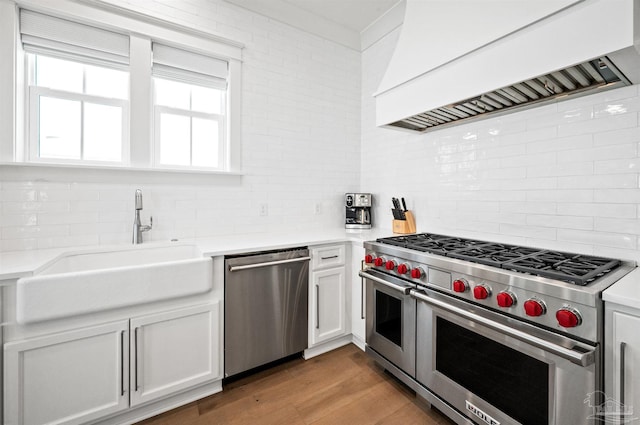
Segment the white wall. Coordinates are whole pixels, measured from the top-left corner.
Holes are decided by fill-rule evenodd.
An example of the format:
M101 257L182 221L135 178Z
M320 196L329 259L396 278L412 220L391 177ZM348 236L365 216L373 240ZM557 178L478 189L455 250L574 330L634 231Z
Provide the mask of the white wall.
M242 159L244 174L240 177L94 171L49 170L0 166L0 251L99 244L126 243L131 239L134 191L140 187L144 194L143 221L154 215L154 229L146 237L151 240L287 231L312 228L343 228L343 203L344 192L356 190L359 179L360 54L354 51L219 0L187 0L179 2L108 0L113 4L245 43L243 70L243 126ZM268 216L259 215L262 203L268 206Z
M640 95L638 85L421 135L376 128L373 94L381 79L396 42L399 30L392 31L361 54L221 1L187 0L180 2L180 9L170 6L178 2L110 0L119 5L245 42L243 110L243 161L245 173L242 177L229 177L96 172L46 171L0 167L0 251L93 244L125 243L130 240L134 189L143 188L145 199L144 221L154 215L154 229L148 236L154 240L285 231L307 228L343 228L342 200L344 191L359 190L375 193L374 221L383 229L391 229L390 197L403 195L416 215L419 230L640 260L638 247L640 190L639 125ZM259 216L260 204L268 204L268 216ZM321 203L321 214L315 214L315 203Z
M640 260L638 248L640 229L638 210L639 201L640 86L631 86L465 125L418 135L375 127L375 106L373 97L393 51L399 33L396 29L362 54L362 154L361 190L374 192L379 200L375 215L381 227L391 229L391 196L406 197L409 209L415 211L418 230L601 255Z

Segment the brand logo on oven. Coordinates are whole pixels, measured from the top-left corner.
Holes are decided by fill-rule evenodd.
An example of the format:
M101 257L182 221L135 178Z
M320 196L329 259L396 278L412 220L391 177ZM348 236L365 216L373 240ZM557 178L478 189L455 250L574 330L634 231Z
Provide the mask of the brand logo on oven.
M474 405L468 401L466 400L465 399L466 406L466 410L472 413L476 416L481 419L486 423L490 425L500 425L500 422L499 422Z

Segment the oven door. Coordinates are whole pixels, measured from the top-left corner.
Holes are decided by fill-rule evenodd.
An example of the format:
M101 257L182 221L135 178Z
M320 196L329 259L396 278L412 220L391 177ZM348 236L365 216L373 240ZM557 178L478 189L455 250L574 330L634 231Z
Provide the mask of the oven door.
M398 279L372 270L360 271L360 276L366 279L366 342L368 347L374 350L409 375L415 378L415 357L416 301L409 295L409 291L416 287Z
M599 347L590 346L458 300L440 293L428 291L411 291L411 295L417 299L417 380L438 396L474 421L487 424L559 425L596 423L594 410L589 400L599 399Z

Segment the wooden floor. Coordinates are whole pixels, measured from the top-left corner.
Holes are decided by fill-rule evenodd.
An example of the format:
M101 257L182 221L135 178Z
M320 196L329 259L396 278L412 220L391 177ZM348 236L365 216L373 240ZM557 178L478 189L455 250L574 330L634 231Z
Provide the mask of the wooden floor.
M453 423L436 410L426 408L416 400L414 393L397 381L371 360L359 349L352 344L308 360L296 359L226 385L222 392L139 423L146 425L264 424L285 425L306 425L337 424L358 425L362 424L443 425Z

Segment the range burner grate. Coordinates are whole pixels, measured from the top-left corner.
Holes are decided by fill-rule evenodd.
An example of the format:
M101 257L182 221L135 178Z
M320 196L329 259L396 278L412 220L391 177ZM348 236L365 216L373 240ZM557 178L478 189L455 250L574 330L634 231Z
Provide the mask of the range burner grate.
M542 251L527 257L510 261L502 265L503 268L549 278L556 279L583 286L587 285L598 278L603 276L618 266L621 261L598 257L553 251Z
M379 238L378 242L443 256L449 257L553 279L584 286L603 276L620 265L620 260L576 254L495 243L484 241L433 234L424 233L386 238Z

